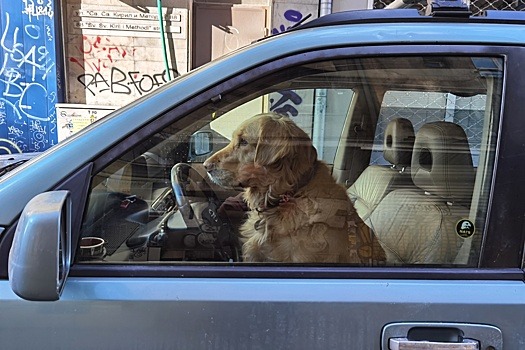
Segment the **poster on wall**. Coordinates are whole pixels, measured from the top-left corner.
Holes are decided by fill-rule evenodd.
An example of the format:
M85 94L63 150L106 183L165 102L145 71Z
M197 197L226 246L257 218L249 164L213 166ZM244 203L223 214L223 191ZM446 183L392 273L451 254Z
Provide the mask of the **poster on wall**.
M93 106L81 104L67 104L56 104L58 139L59 142L67 138L93 123L99 120L107 115L117 109L117 107L107 106Z

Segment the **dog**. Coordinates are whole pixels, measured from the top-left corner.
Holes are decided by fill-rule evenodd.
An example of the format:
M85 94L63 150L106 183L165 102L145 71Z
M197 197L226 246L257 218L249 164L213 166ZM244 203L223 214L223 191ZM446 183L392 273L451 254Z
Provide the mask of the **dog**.
M230 143L206 160L203 165L212 181L225 188L242 188L244 200L250 209L246 221L240 226L243 260L249 262L320 263L362 263L370 254L372 247L368 232L361 232L366 226L360 219L347 195L344 187L336 183L325 163L317 159L317 153L308 135L288 117L275 113L262 113L244 121L233 133Z

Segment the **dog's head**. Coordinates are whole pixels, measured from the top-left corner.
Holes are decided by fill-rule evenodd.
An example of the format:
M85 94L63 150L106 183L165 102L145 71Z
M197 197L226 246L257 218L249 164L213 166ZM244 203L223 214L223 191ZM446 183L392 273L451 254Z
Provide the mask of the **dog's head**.
M258 188L262 190L270 186L283 188L287 186L292 188L303 175L311 170L317 158L317 154L308 135L289 118L275 113L265 113L254 116L242 123L233 133L231 142L224 148L216 153L204 162L204 166L212 180L220 186L234 188L239 187L248 188Z

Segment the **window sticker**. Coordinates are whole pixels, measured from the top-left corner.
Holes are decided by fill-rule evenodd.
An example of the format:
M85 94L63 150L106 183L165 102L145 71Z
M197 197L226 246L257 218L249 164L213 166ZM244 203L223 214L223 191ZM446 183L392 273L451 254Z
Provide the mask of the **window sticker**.
M456 226L456 232L459 236L463 238L467 238L471 237L474 233L475 231L475 227L472 221L471 221L467 219L463 219L459 221L458 222Z

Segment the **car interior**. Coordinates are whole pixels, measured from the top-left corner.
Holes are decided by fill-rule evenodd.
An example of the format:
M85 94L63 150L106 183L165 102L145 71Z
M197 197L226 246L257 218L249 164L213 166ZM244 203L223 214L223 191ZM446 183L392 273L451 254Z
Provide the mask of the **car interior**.
M247 211L241 197L242 189L224 189L209 181L202 165L203 161L227 144L235 127L257 113L271 111L287 115L310 135L320 158L329 166L336 181L344 187L358 214L378 240L386 254L386 264L390 266L421 264L444 266L477 266L483 237L495 156L503 74L502 57L420 56L404 57L368 57L315 62L283 70L239 87L225 94L219 102L210 103L179 119L128 151L93 177L76 258L79 263L242 263L241 244L237 230ZM93 250L92 236L101 238L102 250Z

